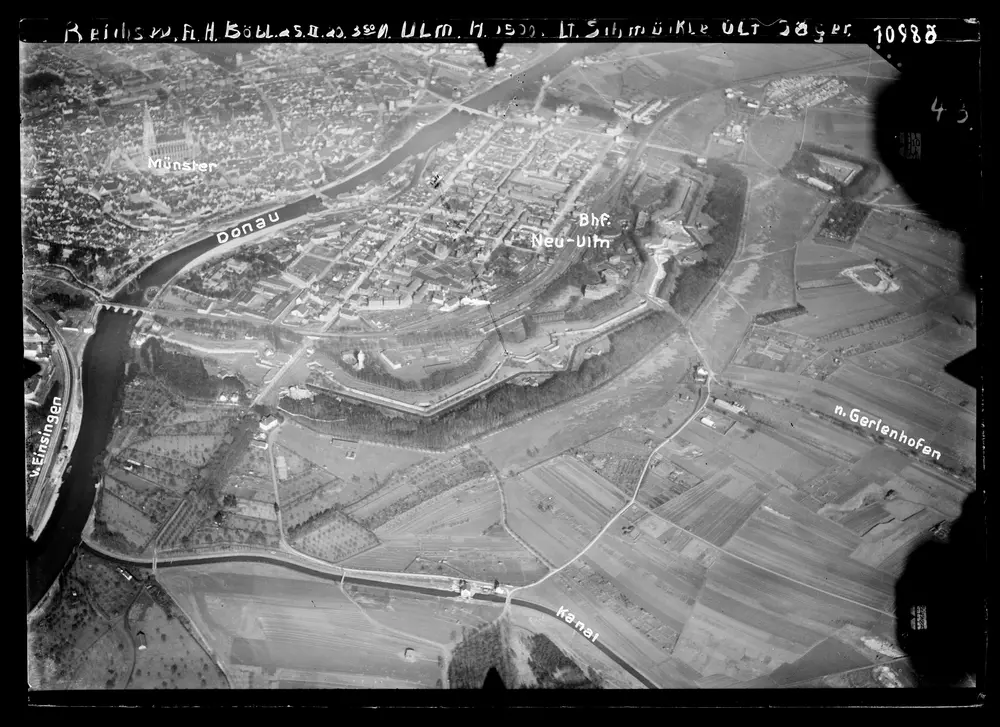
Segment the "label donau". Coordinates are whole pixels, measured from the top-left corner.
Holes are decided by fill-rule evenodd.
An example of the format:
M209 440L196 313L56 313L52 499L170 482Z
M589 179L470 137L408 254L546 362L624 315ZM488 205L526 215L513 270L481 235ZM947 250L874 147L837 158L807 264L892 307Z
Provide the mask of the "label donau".
M233 228L230 230L216 233L216 237L219 244L229 241L265 228L271 224L281 221L277 212L272 212L267 214L267 218L261 216L252 221L246 222Z

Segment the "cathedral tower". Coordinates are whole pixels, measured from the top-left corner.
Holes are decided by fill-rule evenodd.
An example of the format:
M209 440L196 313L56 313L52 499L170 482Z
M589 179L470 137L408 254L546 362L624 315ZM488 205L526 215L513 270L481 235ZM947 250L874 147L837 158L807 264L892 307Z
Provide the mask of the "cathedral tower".
M143 155L147 157L152 156L156 145L156 137L152 119L147 105L144 101L143 128L143 138L142 147Z

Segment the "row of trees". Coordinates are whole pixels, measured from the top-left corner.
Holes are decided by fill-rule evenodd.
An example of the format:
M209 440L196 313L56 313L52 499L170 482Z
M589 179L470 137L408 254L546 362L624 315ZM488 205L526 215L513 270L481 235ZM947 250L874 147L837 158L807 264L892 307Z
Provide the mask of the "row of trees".
M299 523L288 528L288 538L292 540L307 534L339 519L348 517L342 514L342 506L339 504L335 504L327 508L316 513Z
M154 320L164 326L176 328L204 336L224 340L245 339L248 335L255 339L269 340L275 344L275 350L283 350L283 341L294 343L301 342L303 335L298 332L271 326L259 326L243 320L236 319L170 318L160 315L154 315Z
M706 256L695 264L681 269L670 296L670 304L680 315L687 315L697 308L732 259L738 245L747 188L747 177L733 166L711 159L708 164L708 170L714 177L713 185L707 196L702 212L717 222L710 232L712 243L704 248Z
M676 324L671 316L658 311L652 311L624 328L609 335L610 351L605 355L584 360L577 370L556 373L536 388L505 383L436 417L424 418L370 405L341 400L321 393L310 400L282 399L282 405L287 411L327 422L324 429L341 435L399 444L432 448L449 448L572 399L606 382L633 364L662 342L674 329Z
M801 303L794 306L778 309L759 314L755 316L754 321L756 324L763 325L771 324L807 313L807 309Z

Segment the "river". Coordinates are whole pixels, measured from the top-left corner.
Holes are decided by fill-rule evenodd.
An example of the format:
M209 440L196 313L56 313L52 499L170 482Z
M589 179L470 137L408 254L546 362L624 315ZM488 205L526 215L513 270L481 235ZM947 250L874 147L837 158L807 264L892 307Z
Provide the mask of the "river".
M132 357L129 340L137 319L130 315L104 311L99 315L95 332L86 345L82 363L83 421L71 458L72 468L62 484L56 505L45 529L37 541L27 540L27 609L32 610L56 580L78 544L94 503L96 491L92 470L93 463L102 456L110 440L114 423L115 401L119 398L126 364ZM373 167L323 189L323 193L334 197L384 175L410 156L419 154L452 137L463 127L481 116L453 111L443 118L422 128L407 142ZM467 101L466 105L484 111L492 104L518 98L533 102L526 89L537 89L542 75L554 75L568 65L573 58L607 49L611 45L567 44L524 73L519 73ZM186 265L218 244L213 234L153 263L137 277L133 292L120 294L116 301L141 305L146 288L164 284ZM309 199L276 210L282 221L306 214L309 208Z

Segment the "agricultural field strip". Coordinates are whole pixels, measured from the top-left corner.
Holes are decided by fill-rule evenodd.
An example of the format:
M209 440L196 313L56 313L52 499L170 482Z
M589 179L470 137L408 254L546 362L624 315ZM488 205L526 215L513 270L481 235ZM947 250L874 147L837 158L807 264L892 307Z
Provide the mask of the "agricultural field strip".
M290 497L286 497L281 506L287 509L290 509L316 495L318 491L338 481L336 477L320 466L327 478L320 480L308 489L307 489ZM303 475L283 481L279 481L279 490L283 482L286 490L292 484L299 485L308 478L313 476L314 472L310 472ZM261 481L265 478L260 477Z
M538 585L575 563L588 552L591 547L601 539L617 519L636 503L642 482L654 458L660 450L676 437L706 406L711 397L710 379L706 384L706 394L705 401L693 411L685 421L650 453L643 468L630 499L617 514L613 515L597 535L575 556L562 565L552 570L530 586L518 586L508 590L505 601L505 613L509 606L513 593L521 589ZM698 349L696 343L694 348Z
M526 472L521 478L529 477L528 482L536 485L536 489L543 487L561 500L560 507L576 520L585 522L589 520L599 522L607 517L619 507L623 496L613 485L574 458L562 457L559 462L551 462ZM585 488L587 484L592 485L593 494Z
M899 378L880 374L860 366L852 361L845 362L844 368L848 368L855 369L858 374L863 375L868 375L887 380L893 383L902 383L912 387L924 393L939 399L950 407L956 406L954 403L935 393L931 390L903 378Z
M302 556L311 563L307 564L293 560L289 563L264 555L263 550L259 553L253 554L248 557L286 567L290 566L312 570L312 575L327 580L332 580L339 575L341 587L350 572L364 574L369 582L361 585L375 585L383 588L408 590L407 584L387 579L401 576L407 579L429 581L443 591L448 590L451 579L447 579L437 576L413 573L388 574L383 571L372 571L335 566L310 556ZM99 547L86 541L86 548L112 561L125 564L149 566L153 561L106 553ZM536 604L521 599L518 605L556 617L549 607ZM191 624L197 641L209 655L214 653L206 646L207 642L192 620ZM212 563L219 563L219 553L185 557L185 561L195 561L212 559ZM179 564L160 565L165 568L176 567L182 568L191 566L206 565L210 563L187 562ZM232 677L226 673L218 659L213 659L231 683ZM511 606L509 594L504 603L504 615ZM600 649L609 655L614 654L602 645ZM234 562L243 561L245 557L235 556ZM283 556L291 558L290 554L282 552ZM331 574L330 569L341 572ZM322 565L323 569L316 568L316 564Z
M679 529L711 547L721 551L730 557L793 583L802 587L810 589L831 597L848 602L854 605L894 618L895 614L864 604L798 580L787 575L770 569L741 556L732 553L689 531L678 525L667 520L640 502L638 506L655 517L666 522L671 526Z
M560 451L546 458L533 463L517 471L512 471L511 476L517 476L530 469L550 461L565 454L565 451ZM616 425L574 446L578 448L583 448L597 440L607 436L620 429L620 426ZM473 447L482 458L490 462L474 444Z
M376 528L373 532L379 537L402 534L403 530L415 520L423 515L425 510L434 509L449 498L466 491L481 483L486 478L475 478L448 490L442 492L410 509L400 513Z
M495 466L490 459L485 456L475 445L473 449L481 459L485 462L496 485L500 495L501 507L501 523L505 531L520 545L529 553L535 557L538 561L551 570L555 567L550 561L539 553L529 544L520 537L508 524L508 507L500 476ZM509 606L509 596L505 607Z
M636 487L636 494L637 494L643 477L644 477L646 472L648 468L649 462L651 460L652 456L652 454L650 458L651 459L648 459L645 467L644 467L642 475L640 476L640 480ZM702 407L701 407L694 412L690 418L689 416L688 422L698 413L700 412L702 408L704 408L703 404ZM609 525L605 526L605 532L607 529L621 513L620 511L619 514L614 517L608 524ZM635 497L636 495L634 494L631 502L624 508L622 512L624 512L624 509L628 509L629 506L635 502ZM602 532L593 542L589 545L587 547L589 550L590 545L597 541L596 540L600 538L604 531L602 531ZM551 573L547 575L542 579L543 580L548 577ZM501 489L501 497L503 497L502 488ZM658 446L657 450L654 450L654 455L659 448ZM669 438L663 443L664 445L668 440L669 442ZM646 508L644 506L640 505L641 508L642 506L645 510ZM692 535L693 537L697 537L698 536L693 536L693 533ZM793 580L794 582L794 579L790 579L788 580ZM662 443L660 446L663 447ZM565 568L565 565L564 566L561 568ZM686 421L685 425L685 427L687 423ZM671 439L672 437L674 435L671 435ZM819 589L814 589L817 590L821 590ZM565 564L569 565L569 563ZM831 595L833 594L829 594L827 595ZM585 551L583 552L586 552L586 548ZM583 555L583 553L580 554ZM838 598L840 598L839 595ZM761 566L756 566L759 567ZM346 573L346 568L345 571ZM781 576L784 577L786 576ZM509 602L509 597L508 600Z
M340 583L340 589L344 595L360 612L363 617L377 629L387 632L409 639L427 644L441 650L444 654L447 650L446 645L393 628L378 621L367 612L365 608L358 603L350 594L345 587L342 579Z
M786 682L775 688L784 689L794 687L798 685L838 676L842 676L873 669L879 666L885 666L901 662L905 662L909 660L910 656L903 656L889 659L885 661L881 661L864 666L851 669L840 672L825 674L819 677L811 677L807 679L793 682Z

